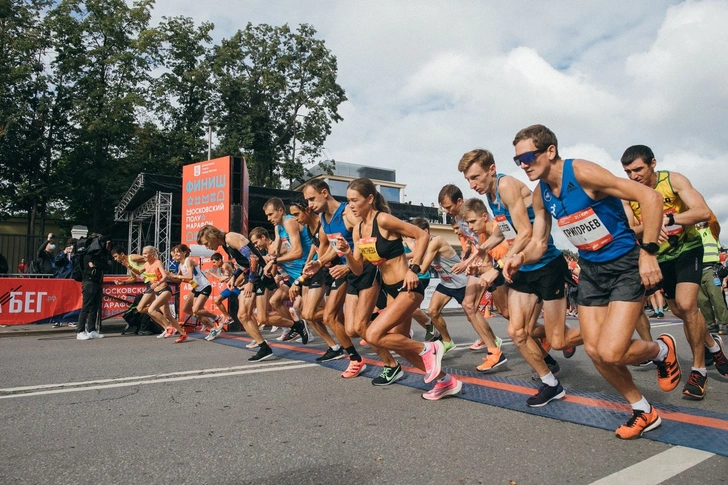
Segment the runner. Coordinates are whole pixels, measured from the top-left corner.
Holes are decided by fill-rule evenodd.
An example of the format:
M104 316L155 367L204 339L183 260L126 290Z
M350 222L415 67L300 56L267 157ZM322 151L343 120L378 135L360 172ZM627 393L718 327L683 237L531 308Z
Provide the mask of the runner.
M352 232L354 225L359 223L359 219L353 215L347 203L340 203L331 195L329 186L324 180L313 179L303 186L303 194L312 211L320 215L321 226L319 230L319 250L318 259L307 262L306 273L311 275L317 272L323 267L328 267L331 280L327 289L328 293L324 309L324 322L344 348L350 359L349 366L341 376L345 378L354 378L366 369L366 365L352 343L351 338L364 337L380 290L380 284L376 277L376 267L367 263L359 276L351 273L346 263L346 257L333 246L339 237L344 237L353 248ZM383 362L382 374L371 381L373 385L389 385L404 376L401 366L387 350L372 347Z
M329 268L323 267L312 275L308 275L304 270L299 278L294 281L289 290L289 299L294 302L300 296L302 300L302 317L324 341L328 347L327 352L315 359L318 362L325 362L346 357L344 350L331 336L323 321L323 312L321 308L327 288L327 280L330 280ZM306 264L318 256L320 229L321 224L318 215L308 207L308 201L294 201L289 207L289 212L301 226L305 228L312 244L306 259Z
M615 431L620 439L633 439L661 425L660 416L636 387L627 365L653 360L658 364L658 383L663 391L673 390L679 383L681 375L674 340L669 334L662 334L655 343L632 338L636 322L643 309L644 290L658 284L662 277L655 255L661 220L660 195L647 187L615 176L595 163L579 159L564 160L559 157L557 137L544 125L534 125L519 131L514 140L515 162L524 170L530 181L540 181L533 194L534 219L532 239L525 249L504 262L503 274L508 281L521 265L538 262L547 250L553 216L568 238L579 250L581 272L578 291L579 319L585 350L602 376L624 397L633 409L633 416ZM644 230L642 246L638 246L634 232L630 229L620 199L637 200L644 209Z
M243 283L244 277L240 276L238 285L235 282L232 289L226 287L215 299L215 304L225 319L222 325L231 325L234 321L227 309L223 303L226 299L237 298L240 294L240 289L239 285ZM217 279L219 282L227 284L230 280L234 271L233 267L229 262L225 262L220 253L213 253L210 258L214 268L219 271L219 274L209 270L204 273L210 277Z
M171 253L172 259L178 263L178 275L169 274L172 281L189 283L191 291L191 297L185 301L181 313L185 313L189 316L194 316L199 323L210 330L209 335L204 339L213 340L219 333L215 324L219 318L204 308L204 306L212 292L212 287L209 281L199 269L197 264L190 256L190 250L188 246L183 243L172 248Z
M711 213L702 195L696 190L685 176L676 172L655 170L657 162L652 149L643 145L633 145L625 151L621 160L624 169L630 179L643 185L654 189L661 195L663 216L661 230L658 240L657 260L663 276L662 287L669 307L673 314L684 322L683 327L693 355L693 362L689 378L683 390L683 394L698 401L705 397L707 378L704 347L708 348L714 359L715 366L722 375L728 375L728 366L719 337L714 338L707 330L704 318L697 305L703 266L703 243L694 224L709 220ZM638 237L642 237L643 227L641 222L646 205L632 199L624 199L629 201L634 217L629 218Z
M424 290L417 276L421 271L420 264L427 248L428 236L426 232L389 214L387 203L371 181L365 177L350 182L347 191L347 198L353 214L362 220L353 230L354 245L350 246L345 237L338 236L337 249L349 256L345 261L354 274L361 274L364 269L364 258L381 271L382 287L391 299L386 308L380 311L367 330L364 338L371 345L396 352L425 373L424 380L427 384L437 379L435 387L421 396L427 400L436 400L459 393L462 387L461 382L440 370L444 347L440 341L422 343L412 340L409 336L412 314L424 299ZM416 241L414 254L408 267L401 236L413 237Z
M112 258L126 268L127 268L129 275L127 279L118 279L114 280L115 285L129 284L137 282L137 278L141 278L146 287L142 297L137 304L137 312L141 314L148 314L149 305L154 301L155 297L154 293L151 289L148 277L144 274L144 265L146 261L144 256L136 254L127 255L126 250L119 246L115 246L111 251ZM129 329L128 323L127 326L122 332L122 336ZM134 332L138 334L143 331L138 328Z
M461 305L469 321L480 338L470 348L474 350L485 347L489 355L484 360L480 367L487 371L487 366L492 367L500 362L502 364L507 359L500 349L500 338L496 337L485 317L479 311L478 307L485 288L481 287L479 277L469 276L467 282L465 297ZM442 188L438 196L439 204L443 209L458 225L460 231L469 244L476 246L480 243L477 237L460 216L463 200L463 194L457 186L449 184ZM453 274L461 274L466 272L467 268L481 259L475 252L452 268Z
M431 235L429 223L425 218L414 218L411 223L427 232L430 237L421 267L427 267L432 266L438 274L440 281L433 294L427 312L436 330L435 334L428 341L440 339L443 343L445 354L456 347L448 331L446 322L442 315L442 311L449 301L454 298L460 305L464 299L468 278L463 274L456 274L451 271L453 267L462 261L450 244L443 237Z
M562 399L565 395L565 391L544 360L546 353L535 337L546 337L552 348L559 350L568 350L565 356L572 357L574 346L583 344L579 329L566 329L566 316L565 282L570 276L567 262L549 235L546 252L536 263L522 266L509 285L508 298L509 318L508 333L521 354L537 374L542 383L537 394L527 399L527 406L540 407L555 399ZM531 190L522 182L513 177L497 173L494 157L488 150L477 149L464 154L458 167L470 184L470 188L485 196L498 226L494 233L479 248L480 252L492 249L505 239L510 247L502 259L494 261L492 268L481 276L485 287L490 287L501 275L503 260L523 250L530 241L534 216ZM480 199L474 198L464 202L461 215L477 235L487 218L486 205ZM543 306L545 326L535 327Z
M255 272L251 271L250 262L241 252L242 248L248 247L251 255L256 256L259 261L264 261L263 257L253 243L241 234L225 232L210 225L204 225L198 233L197 242L212 250L216 250L222 246L230 258L236 261L236 268L228 284L229 289L234 287L234 282L240 275L247 274L248 282L245 286L243 292L244 298L252 298L255 276ZM245 327L251 337L257 331L255 338L259 345L259 351L248 361L257 361L269 358L272 354L272 350L260 334L256 324L254 329ZM302 322L295 322L292 327L302 335L308 335ZM241 312L244 305L240 304ZM241 323L245 324L242 318Z
M147 312L150 317L162 327L166 331L161 336L167 335L166 329L172 328L178 332L180 336L175 341L177 344L183 342L189 337L177 320L173 318L169 306L169 300L172 295L172 291L167 282L169 274L163 266L158 254L157 249L152 246L147 246L143 248L142 256L147 260L144 266L144 274L150 284L150 288L154 293L155 297L149 307Z

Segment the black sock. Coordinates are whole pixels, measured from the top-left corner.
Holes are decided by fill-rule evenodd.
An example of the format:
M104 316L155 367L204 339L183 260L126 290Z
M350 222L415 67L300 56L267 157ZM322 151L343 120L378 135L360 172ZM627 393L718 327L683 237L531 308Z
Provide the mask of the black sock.
M353 345L352 346L344 349L349 355L351 360L361 361L362 359Z
M265 340L263 340L263 342L259 344L259 347L262 349L269 348L269 346Z
M544 359L545 363L548 365L554 365L558 363L549 355L551 354L547 354L547 355Z

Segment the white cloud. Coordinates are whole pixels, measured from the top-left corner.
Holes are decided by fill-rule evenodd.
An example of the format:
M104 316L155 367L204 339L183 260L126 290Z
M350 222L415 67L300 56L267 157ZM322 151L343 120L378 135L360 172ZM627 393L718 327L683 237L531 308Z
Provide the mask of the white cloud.
M512 136L524 126L543 122L559 136L562 155L591 159L621 176L619 160L625 148L634 144L648 144L655 151L660 167L681 171L703 193L724 226L728 228L728 207L725 193L728 138L723 134L728 110L728 28L728 3L716 0L694 1L530 2L524 1L502 2L267 1L207 2L159 0L154 15L183 15L216 23L215 38L228 37L248 22L296 25L303 22L312 24L339 60L339 80L350 100L340 108L345 121L336 126L326 144L327 153L341 161L396 168L399 181L408 185L407 194L414 203L434 201L442 184L456 182L471 196L455 166L463 153L479 146L494 152L500 170L525 180L512 162Z

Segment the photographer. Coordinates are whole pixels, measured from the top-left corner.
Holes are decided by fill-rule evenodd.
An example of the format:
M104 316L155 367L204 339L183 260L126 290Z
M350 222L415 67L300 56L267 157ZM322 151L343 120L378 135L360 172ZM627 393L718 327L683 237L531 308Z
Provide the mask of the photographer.
M44 274L53 275L55 271L54 260L54 252L56 248L54 241L54 233L49 233L46 240L39 248L36 255L36 259L31 262L29 273L32 274Z
M110 268L108 244L108 239L98 234L91 234L88 239L79 241L76 246L76 256L82 258L81 263L83 268L82 287L82 306L79 316L79 320L77 328L77 340L99 339L105 337L97 329L97 321L100 315L102 296L102 284L104 272Z

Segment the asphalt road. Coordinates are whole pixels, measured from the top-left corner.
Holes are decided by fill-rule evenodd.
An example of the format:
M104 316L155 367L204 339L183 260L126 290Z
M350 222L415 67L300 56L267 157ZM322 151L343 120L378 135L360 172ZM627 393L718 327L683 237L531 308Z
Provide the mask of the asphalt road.
M0 339L0 450L0 483L62 483L357 484L588 484L604 478L604 483L658 483L663 473L667 484L720 483L728 479L728 458L708 454L691 466L691 450L645 439L626 442L615 438L612 432L453 398L431 403L420 398L421 390L402 385L377 388L366 377L344 380L335 369L283 358L252 364L246 361L252 352L226 344L195 340L179 345L170 340L109 334L103 340L77 341L69 333ZM727 404L728 380L711 371L707 399L702 402L684 401L678 392L663 394L655 383L653 367L633 372L648 400L723 412ZM561 380L568 387L614 395L581 350L568 362L555 353L562 366ZM471 371L484 354L469 351L466 344L445 356L443 366ZM499 375L529 381L530 371L512 346L505 343L509 361ZM474 334L463 316L448 317L456 343L470 344ZM667 330L676 336L684 368L690 364L681 325L664 321L665 327L652 330L655 335ZM505 337L505 321L496 317L492 322L497 333ZM324 350L320 338L306 347ZM676 469L666 473L666 463ZM616 474L626 469L627 478Z

